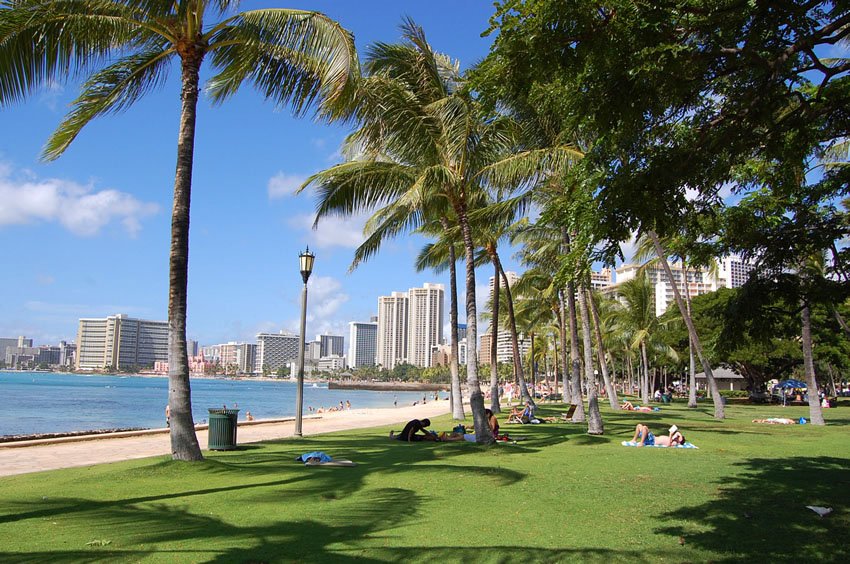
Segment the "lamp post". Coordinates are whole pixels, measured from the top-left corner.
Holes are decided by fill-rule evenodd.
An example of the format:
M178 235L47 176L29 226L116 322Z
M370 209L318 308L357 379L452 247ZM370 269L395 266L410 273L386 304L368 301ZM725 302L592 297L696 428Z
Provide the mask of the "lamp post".
M303 390L306 322L307 288L307 282L312 272L315 256L308 248L299 255L300 265L300 270L303 281L301 317L299 347L296 399L296 415L294 436L298 437L302 437Z

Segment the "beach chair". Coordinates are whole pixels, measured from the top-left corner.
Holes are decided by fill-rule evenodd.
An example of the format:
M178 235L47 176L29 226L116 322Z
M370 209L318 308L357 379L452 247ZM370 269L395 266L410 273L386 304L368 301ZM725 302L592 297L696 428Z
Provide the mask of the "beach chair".
M577 404L571 404L567 412L563 413L561 417L561 421L572 422L572 418L577 408Z

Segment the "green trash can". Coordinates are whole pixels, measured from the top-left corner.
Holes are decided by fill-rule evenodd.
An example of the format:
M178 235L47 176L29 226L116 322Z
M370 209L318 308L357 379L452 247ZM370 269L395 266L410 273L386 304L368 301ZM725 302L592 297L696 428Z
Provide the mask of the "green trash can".
M234 450L236 447L237 429L237 421L238 409L208 408L209 416L208 441L208 450Z

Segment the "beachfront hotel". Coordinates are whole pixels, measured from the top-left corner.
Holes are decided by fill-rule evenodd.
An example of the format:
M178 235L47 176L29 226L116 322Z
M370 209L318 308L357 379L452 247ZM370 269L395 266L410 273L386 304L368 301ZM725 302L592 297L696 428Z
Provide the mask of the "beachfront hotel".
M422 288L411 288L408 293L409 304L408 309L409 318L408 325L408 362L418 367L432 367L432 349L443 342L444 302L444 285L440 284L425 283Z
M420 288L412 288L407 292L394 292L389 296L378 297L377 362L381 367L390 370L400 363L408 363L422 368L432 366L432 350L443 342L444 306L445 285L426 283Z
M344 356L345 351L344 346L344 336L338 335L317 335L316 341L320 342L320 357L339 356Z
M274 372L281 368L289 367L290 363L297 361L298 357L300 336L282 332L277 334L263 333L258 334L254 369L254 373Z
M407 362L408 314L408 295L404 292L392 292L391 296L379 296L378 301L378 313L376 355L377 364L386 370L392 370L396 365Z
M112 368L152 367L158 361L167 361L168 353L168 324L164 321L154 321L131 318L124 314L118 314L104 318L79 318L77 338L77 353L75 366L77 370L98 370Z
M349 322L349 344L348 357L347 361L350 368L358 368L364 366L373 366L376 364L377 348L377 338L378 324L375 320L374 322Z

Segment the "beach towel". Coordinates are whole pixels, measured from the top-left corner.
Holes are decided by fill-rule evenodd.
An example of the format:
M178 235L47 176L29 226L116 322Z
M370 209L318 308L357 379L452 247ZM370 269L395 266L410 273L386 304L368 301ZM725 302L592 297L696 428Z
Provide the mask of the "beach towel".
M677 448L694 449L698 449L698 447L689 442L685 442L684 444L671 446L670 447L661 445L644 445L645 448ZM622 446L633 447L637 447L640 443L633 441L622 441Z
M356 466L356 463L345 459L333 459L332 457L321 451L314 451L303 454L296 458L296 461L300 461L304 462L305 466L316 466L320 465L327 466Z

